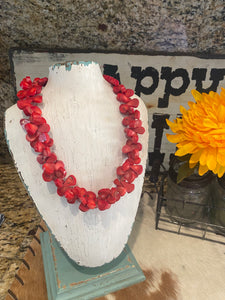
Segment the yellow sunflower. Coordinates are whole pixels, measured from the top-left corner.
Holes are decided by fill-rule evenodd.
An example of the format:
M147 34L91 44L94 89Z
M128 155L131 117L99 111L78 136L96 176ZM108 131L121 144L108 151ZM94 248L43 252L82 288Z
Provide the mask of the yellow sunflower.
M225 89L222 88L221 94L210 91L209 94L204 93L200 94L198 91L194 90L192 92L196 102L187 102L190 108L187 110L181 106L180 110L183 118L177 118L172 122L167 119L167 123L175 134L176 135L167 134L167 138L170 142L175 143L178 149L175 154L178 157L190 154L189 165L190 168L194 168L199 162L198 174L201 176L209 170L221 177L225 171Z

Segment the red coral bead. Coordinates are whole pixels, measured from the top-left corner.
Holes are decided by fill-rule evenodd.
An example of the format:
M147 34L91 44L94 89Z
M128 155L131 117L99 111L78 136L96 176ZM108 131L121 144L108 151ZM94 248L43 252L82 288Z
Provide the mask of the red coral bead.
M93 199L89 199L87 204L88 208L93 209L97 207L96 204L96 203Z
M44 180L44 181L48 182L52 181L53 177L52 174L50 174L44 171L42 175L42 176Z
M61 178L56 178L54 181L54 182L57 188L58 187L59 188L63 187L64 183L64 180Z
M58 168L56 171L55 169L55 173L54 173L57 178L64 178L66 175L66 170L62 167Z
M21 82L20 86L21 86L22 89L26 90L30 88L31 86L29 83L25 82Z
M140 175L143 171L143 166L141 165L132 165L131 168L137 175Z
M134 118L136 119L140 119L140 111L139 110L135 110L134 113Z
M134 95L134 91L131 89L126 89L125 94L127 97L132 97Z
M57 157L55 153L52 153L47 157L46 162L51 163L55 163L57 161Z
M27 119L21 119L20 122L20 124L25 131L25 125L31 122Z
M33 124L40 125L46 123L45 117L44 119L40 114L33 112L30 117L30 122L35 123Z
M139 156L139 151L136 149L132 150L132 151L128 153L128 158L132 159L133 160L137 159Z
M95 200L96 198L96 194L94 192L90 191L89 190L86 194L89 200L90 199Z
M133 115L135 110L134 109L133 107L130 107L127 113L127 114L132 115Z
M113 91L116 95L117 94L121 91L120 89L120 85L116 86L113 87Z
M117 99L119 102L128 103L130 100L128 97L121 93L120 92L117 96Z
M26 76L21 82L20 84L21 88L25 90L25 89L29 89L32 85L32 82L30 77L28 76Z
M117 175L120 176L124 175L125 173L125 172L121 166L120 165L117 169Z
M42 90L42 87L40 85L34 84L33 85L33 86L36 90L36 95L40 94Z
M141 158L139 157L135 159L128 158L129 162L130 160L131 165L138 164L140 164L141 160Z
M122 183L122 184L126 189L127 193L131 193L134 189L134 184L125 182L125 181L120 182Z
M39 128L35 125L30 123L28 123L24 126L26 131L27 131L28 135L35 135L38 129Z
M20 99L24 99L27 95L27 91L25 90L21 90L17 92L17 97Z
M126 145L122 147L122 152L125 154L131 152L133 149L133 147L126 144Z
M116 202L116 198L111 194L109 196L108 194L107 201L109 204L114 204Z
M49 174L53 174L55 170L55 165L52 163L44 163L42 168L44 169L45 173Z
M127 137L131 137L135 135L136 133L135 134L134 130L127 128L125 128L124 131L126 133Z
M103 75L104 79L114 86L118 86L119 85L119 81L116 79L108 75Z
M41 78L38 77L34 78L33 83L35 85L39 85L39 81L40 79Z
M64 185L67 186L74 186L76 184L76 180L75 176L71 175L70 176L69 175L65 181Z
M132 128L138 128L142 126L142 121L140 120L133 120L129 123L129 127Z
M98 199L98 202L97 202L99 210L105 210L110 208L111 204L110 205L107 201L100 199Z
M118 190L116 189L118 188L111 188L111 192L112 196L116 199L114 200L117 201L119 200L121 196Z
M142 144L140 143L135 143L137 144L133 144L133 148L138 150L139 151L143 150L142 149Z
M144 134L145 130L145 128L143 127L138 127L140 128L136 128L134 129L136 133L140 134Z
M44 142L44 144L48 147L52 147L54 142L52 138L50 138L48 142Z
M106 199L109 193L110 193L110 189L107 189L103 188L105 189L101 189L98 191L98 195L100 199Z
M81 203L79 206L79 209L83 212L85 212L89 210L89 208Z
M130 163L128 159L123 163L122 167L121 165L123 171L125 172L125 171L129 170L130 166Z
M120 112L123 114L124 114L128 113L129 109L129 106L124 104L121 104L119 107Z
M67 187L61 186L63 187L59 187L57 190L57 194L62 197L66 191L69 187ZM57 180L56 178L55 181Z
M38 83L39 85L44 86L47 84L48 80L48 78L46 77L44 77L40 79L39 78Z
M48 143L50 139L49 135L46 133L40 133L38 137L38 140L43 143L44 143L45 146L49 144Z
M32 98L32 102L38 103L42 103L42 96L41 95L37 95L29 98Z
M39 164L44 164L46 161L46 157L41 154L40 153L37 157L37 160Z
M17 107L22 110L27 106L31 105L32 100L29 98L24 98L26 99L18 100L17 103Z
M130 138L133 143L137 143L139 138L138 139L138 135L136 134L134 135Z
M32 96L36 95L37 91L38 90L34 87L31 87L31 88L27 90L27 94L28 96Z
M125 86L121 84L120 87L121 92L124 93L126 92L126 90Z
M125 187L119 186L116 188L120 195L120 196L124 196L125 195L127 191Z
M136 173L131 170L127 170L129 171L126 171L124 175L123 174L122 179L124 179L128 181L128 183L131 183L136 179L137 175Z
M137 108L139 105L139 100L136 98L134 98L128 102L127 105Z
M65 191L64 195L68 202L68 203L73 204L71 203L75 203L75 199L74 194L72 189L69 189Z
M46 133L50 131L50 126L46 123L44 123L40 125L38 129L38 131L42 133Z
M122 121L122 123L124 126L128 126L129 124L133 119L131 116L125 116Z
M45 146L44 147L43 143L39 142L36 142L33 148L34 148L35 152L42 153L43 150Z
M86 193L87 205L90 209L92 209L96 208L96 196L94 192L89 191Z
M61 160L57 160L55 163L55 170L58 170L60 168L64 168L64 164ZM71 174L71 176L72 176L72 175Z
M39 107L30 105L27 105L23 110L24 114L28 116L29 116L33 113L35 113L41 115L42 113L41 109Z
M48 147L46 145L42 152L43 155L45 156L49 156L51 153L51 149Z
M28 134L26 135L26 139L28 142L32 142L36 140L38 136L38 132L35 133L37 134L31 135Z

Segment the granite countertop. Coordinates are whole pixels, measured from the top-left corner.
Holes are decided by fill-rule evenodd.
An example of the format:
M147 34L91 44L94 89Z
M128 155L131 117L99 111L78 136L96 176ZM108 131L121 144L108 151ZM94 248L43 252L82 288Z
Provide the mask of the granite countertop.
M41 220L41 218L34 204L28 195L23 185L13 164L2 164L0 167L0 213L4 215L5 219L0 228L0 300L4 299L8 290L14 279L14 277L21 263L26 251L27 247L30 243L37 229L37 227Z

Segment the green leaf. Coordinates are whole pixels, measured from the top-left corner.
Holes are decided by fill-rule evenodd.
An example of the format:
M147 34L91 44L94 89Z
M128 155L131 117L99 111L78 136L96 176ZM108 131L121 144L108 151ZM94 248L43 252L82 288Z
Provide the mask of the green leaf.
M177 181L177 183L179 183L184 179L188 177L194 173L195 169L196 168L190 168L189 166L189 162L187 161L181 165L178 170Z
M175 156L179 159L177 160L184 161L189 161L189 160L191 156L191 154L187 154L183 156Z

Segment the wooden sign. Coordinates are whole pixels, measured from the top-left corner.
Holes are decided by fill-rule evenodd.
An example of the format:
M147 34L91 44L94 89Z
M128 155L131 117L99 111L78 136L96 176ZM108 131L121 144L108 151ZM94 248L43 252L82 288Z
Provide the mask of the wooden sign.
M200 92L208 92L212 90L220 93L221 87L225 87L225 59L221 58L203 58L191 56L139 55L92 53L58 53L40 52L12 51L12 59L14 70L16 88L19 89L19 84L23 77L28 76L34 77L43 76L48 76L48 68L52 65L56 63L68 61L94 61L100 64L103 73L116 77L127 87L134 89L136 94L144 100L149 112L149 130L150 134L149 143L149 169L157 156L167 168L170 153L174 153L175 145L168 142L164 134L169 131L165 121L166 117L173 121L180 113L180 105L188 108L188 101L194 101L190 91L195 88Z

